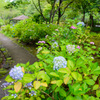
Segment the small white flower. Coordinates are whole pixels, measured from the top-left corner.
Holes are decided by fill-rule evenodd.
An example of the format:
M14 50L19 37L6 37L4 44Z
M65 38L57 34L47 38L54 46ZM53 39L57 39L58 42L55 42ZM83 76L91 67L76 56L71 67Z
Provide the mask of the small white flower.
M52 44L52 48L54 48L58 47L58 43L56 41Z
M69 53L74 53L75 51L75 45L66 45L66 48Z
M39 53L42 49L42 47L40 47L39 49L38 47L37 53Z

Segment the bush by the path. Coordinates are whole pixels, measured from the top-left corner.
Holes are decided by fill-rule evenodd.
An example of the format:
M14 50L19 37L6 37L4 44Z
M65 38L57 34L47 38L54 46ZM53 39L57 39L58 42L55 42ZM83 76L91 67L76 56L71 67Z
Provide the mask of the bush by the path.
M33 41L37 41L41 38L46 36L44 35L51 35L53 31L57 28L57 25L52 24L46 25L48 24L39 24L34 22L30 19L25 20L21 21L14 25L8 25L4 27L2 27L2 31L6 33L6 35L10 36L11 37L18 37L19 40L24 42L26 43L35 42Z
M30 66L29 63L25 64L19 64L15 65L18 67L12 69L17 73L10 72L6 78L5 80L11 85L4 85L8 83L6 83L3 85L8 90L9 94L2 99L11 100L99 100L100 94L99 86L100 82L99 83L100 73L100 67L96 61L96 63L92 62L94 61L93 54L98 54L98 51L94 51L96 47L94 42L92 41L87 40L87 36L88 30L84 30L83 27L78 26L74 26L70 27L68 26L62 30L61 28L57 29L56 30L56 31L52 33L52 36L46 35L46 37L45 38L40 40L37 44L38 44L37 57L39 58L39 62L36 62ZM17 80L16 79L17 77L21 77L21 79ZM19 66L21 66L20 70ZM13 77L11 76L14 75Z

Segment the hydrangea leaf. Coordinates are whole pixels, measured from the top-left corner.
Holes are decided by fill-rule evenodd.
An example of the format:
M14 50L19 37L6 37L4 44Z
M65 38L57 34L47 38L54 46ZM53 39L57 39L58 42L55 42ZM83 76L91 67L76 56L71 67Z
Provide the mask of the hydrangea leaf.
M93 86L93 90L97 90L99 87L99 85L97 84Z
M21 91L22 83L20 82L16 82L14 85L14 89L16 93L19 92L20 89Z
M59 93L61 96L66 97L66 91L64 89L60 88Z
M39 84L42 86L47 87L49 85L45 82Z
M89 85L94 85L95 83L95 81L91 79L88 79L84 81Z
M65 77L64 79L64 83L67 84L70 78L69 77Z
M40 85L40 81L34 81L33 85L36 90L40 87L41 83Z
M63 81L61 80L57 80L56 85L57 83L58 88L59 87L62 85Z
M44 71L40 71L38 74L37 78L39 79L43 78L41 79L46 80L47 84L48 82L49 84L50 78Z
M42 53L45 54L49 54L51 52L48 50L43 50Z
M55 81L51 81L51 84L56 84L57 80L53 80Z
M96 92L96 96L99 97L100 97L100 90L97 90Z
M77 72L72 72L71 74L74 79L80 81L82 81L82 75Z
M11 78L9 74L5 79L5 81L9 82L13 82L15 80Z
M56 77L60 77L59 76L57 73L53 72L52 72L49 74Z
M63 73L71 74L70 73L70 72L69 68L65 67L67 68L60 68L58 71L58 72Z
M31 82L35 79L34 78L32 74L27 74L29 73L25 74L24 73L23 81L27 83Z

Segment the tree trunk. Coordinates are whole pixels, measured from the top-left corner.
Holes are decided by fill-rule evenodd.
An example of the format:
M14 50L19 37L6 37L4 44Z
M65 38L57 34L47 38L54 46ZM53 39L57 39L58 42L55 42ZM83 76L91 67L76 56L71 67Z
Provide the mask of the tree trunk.
M62 15L61 14L61 8L59 8L58 11L58 19L57 24L59 24L60 19ZM63 1L64 0L59 0L59 7Z
M83 22L85 21L85 11L83 11L82 23Z
M94 15L90 14L90 26L93 27L94 27L94 23L93 16Z

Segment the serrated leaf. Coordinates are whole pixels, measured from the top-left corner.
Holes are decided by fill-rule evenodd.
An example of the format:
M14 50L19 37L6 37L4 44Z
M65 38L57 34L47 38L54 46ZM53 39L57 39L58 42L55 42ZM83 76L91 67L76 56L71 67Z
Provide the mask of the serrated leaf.
M33 85L36 90L40 87L41 83L40 85L40 81L34 81Z
M28 83L33 81L34 79L33 75L31 74L26 73L25 75L24 73L23 80L24 82Z
M61 80L57 80L56 85L57 83L58 88L59 87L62 85L63 81Z
M70 78L69 77L65 77L64 79L64 83L67 84Z
M68 65L67 63L68 67L68 68L73 69L74 67L74 62L70 60L68 60Z
M99 97L100 97L100 90L96 90L96 96Z
M51 81L51 84L56 84L57 80L53 80L55 81Z
M88 79L84 81L89 85L94 85L95 83L95 81L91 79Z
M49 85L45 82L39 84L42 86L47 87Z
M69 75L70 71L69 68L65 67L67 68L60 68L58 71L58 72L63 73L68 73Z
M50 75L57 77L59 77L59 75L54 72L51 72Z
M49 54L51 52L48 50L43 50L42 53L45 54Z
M5 79L5 81L9 82L13 82L15 80L11 78L9 74Z
M82 75L77 72L72 72L71 74L74 79L80 81L82 81Z
M61 96L66 97L66 91L64 89L60 88L59 93Z
M16 93L19 92L20 89L21 91L22 83L20 82L16 82L14 85L14 89Z
M35 62L34 65L36 68L39 68L39 66L38 62Z
M99 87L99 85L97 84L93 86L93 90L97 90Z

